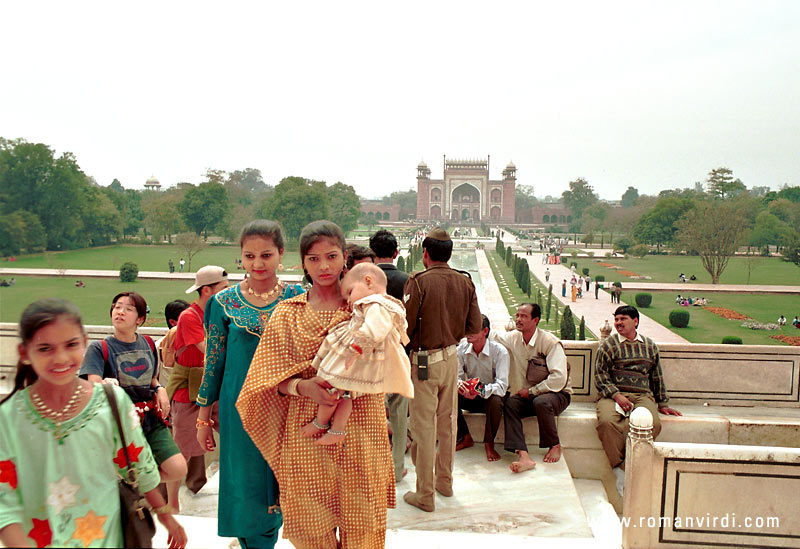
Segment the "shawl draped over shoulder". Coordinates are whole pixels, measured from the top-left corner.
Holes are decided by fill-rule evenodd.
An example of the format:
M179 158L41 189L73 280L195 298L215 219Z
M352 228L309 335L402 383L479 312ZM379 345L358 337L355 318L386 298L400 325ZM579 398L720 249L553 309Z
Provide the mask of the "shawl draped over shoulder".
M336 527L351 531L370 531L386 528L386 508L395 506L395 485L382 394L364 396L354 400L344 445L316 446L313 438L301 437L299 429L315 417L318 407L310 398L281 395L276 388L281 381L296 376L307 379L317 375L311 363L329 329L348 318L350 313L343 309L332 311L316 311L307 303L307 293L279 303L264 330L236 405L245 429L276 475L281 492L280 501L284 519L284 536L310 538L324 535Z

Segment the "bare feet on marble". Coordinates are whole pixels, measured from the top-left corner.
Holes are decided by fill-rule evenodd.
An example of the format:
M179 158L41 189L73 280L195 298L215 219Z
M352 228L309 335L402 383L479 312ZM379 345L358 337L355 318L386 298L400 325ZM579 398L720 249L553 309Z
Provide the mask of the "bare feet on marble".
M484 442L487 459L490 462L492 462L500 460L500 455L495 449L493 443L487 443L489 442L485 443Z
M469 433L465 437L457 442L455 449L457 451L474 446L474 441Z
M549 463L554 463L559 461L562 453L560 443L558 445L551 447L546 454L543 459L544 462Z
M525 471L534 469L536 464L530 457L529 453L526 451L518 450L517 452L519 459L510 465L510 469L515 473L520 473Z

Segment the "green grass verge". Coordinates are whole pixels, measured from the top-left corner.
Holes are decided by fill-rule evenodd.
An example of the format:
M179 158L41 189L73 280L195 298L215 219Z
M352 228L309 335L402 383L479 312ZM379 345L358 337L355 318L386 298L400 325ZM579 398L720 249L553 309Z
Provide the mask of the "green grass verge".
M73 302L80 308L84 324L110 325L109 312L112 298L118 293L124 291L135 291L144 297L151 310L144 326L165 326L164 308L167 303L176 299L183 299L190 302L197 298L196 292L185 294L185 290L191 285L191 281L149 280L141 280L131 283L124 283L116 279L83 279L86 285L83 289L74 286L75 279L71 277L17 277L16 285L9 287L0 287L0 322L18 322L24 308L32 302L45 297L59 297Z
M691 306L684 308L675 304L676 292L651 292L654 300L649 308L639 310L644 314L693 343L721 343L723 336L737 336L742 338L743 344L750 345L786 345L769 337L773 335L800 336L800 330L788 324L779 330L752 330L741 326L742 320L728 320L700 307ZM705 296L709 301L709 306L727 308L748 316L761 323L774 323L782 313L791 321L795 314L800 314L800 296L772 295L710 294ZM686 328L679 329L670 326L668 318L670 311L678 308L687 310L690 314L690 322Z
M168 272L168 260L172 259L178 272L178 261L184 254L177 246L159 245L116 245L106 247L90 248L60 252L49 252L19 256L15 262L0 261L0 265L11 268L97 269L102 270L117 270L125 261L130 261L138 265L140 271L159 271ZM241 257L239 246L209 246L193 257L192 264L193 272L205 265L219 265L233 272L237 272L234 260ZM286 251L282 260L287 273L301 273L299 253Z
M564 308L554 296L552 300L550 321L546 322L546 303L548 289L534 277L532 277L532 292L530 297L523 293L516 282L512 271L499 256L496 251L487 249L486 254L510 316L514 316L520 303L529 302L536 302L536 288L542 292L542 318L539 325L546 330L558 334L560 333L560 321ZM597 338L587 327L586 332L586 340L592 340ZM577 336L580 317L575 319L576 325L576 338ZM557 308L559 322L555 322L556 314Z
M689 278L693 273L697 278L696 283L711 283L710 276L703 267L700 258L695 256L658 256L652 255L641 258L605 258L599 253L593 258L568 258L567 266L572 261L578 262L578 273L583 267L588 267L593 278L599 274L605 275L607 281L622 281L624 290L624 281L645 282L645 280L639 280L620 275L615 269L598 266L599 262L610 263L628 271L641 275L652 277L652 282L680 283L678 276L682 272ZM749 258L735 257L730 260L720 280L720 284L787 285L797 285L800 278L800 268L793 264L774 257L756 257L752 264L748 283L748 268Z

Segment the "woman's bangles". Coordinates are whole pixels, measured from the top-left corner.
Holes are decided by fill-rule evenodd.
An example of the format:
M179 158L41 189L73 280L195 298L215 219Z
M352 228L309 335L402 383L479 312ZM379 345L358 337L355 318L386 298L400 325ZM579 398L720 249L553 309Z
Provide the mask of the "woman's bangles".
M196 423L196 428L198 429L202 427L209 427L213 426L215 422L214 422L212 418L207 421L197 418Z
M286 390L288 395L295 396L300 396L299 391L298 393L297 387L302 380L302 378L292 378L287 385Z

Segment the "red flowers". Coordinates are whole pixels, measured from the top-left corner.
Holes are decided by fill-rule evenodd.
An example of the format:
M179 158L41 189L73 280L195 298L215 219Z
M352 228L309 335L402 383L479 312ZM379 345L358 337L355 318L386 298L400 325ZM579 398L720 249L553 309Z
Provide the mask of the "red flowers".
M16 489L17 485L17 475L15 465L12 460L5 460L0 462L0 483L8 483L12 489Z
M131 463L134 463L138 461L138 457L144 447L136 447L132 441L127 448ZM120 469L125 468L127 464L124 450L121 447L118 451L116 456L113 461Z

